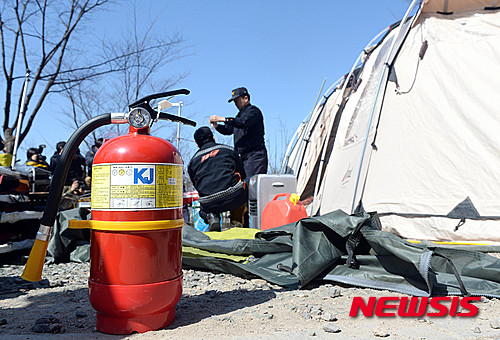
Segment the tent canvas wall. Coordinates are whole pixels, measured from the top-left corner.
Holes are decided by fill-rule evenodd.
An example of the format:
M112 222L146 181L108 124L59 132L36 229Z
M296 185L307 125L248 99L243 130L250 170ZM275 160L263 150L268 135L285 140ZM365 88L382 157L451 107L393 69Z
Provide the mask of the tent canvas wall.
M411 7L397 28L391 27L378 42L365 49L346 78L353 81L343 83L316 108L311 117L321 124L307 124L290 154L301 161L289 162L289 170L296 174L302 198L313 193L312 214L322 214L339 209L352 213L360 210L379 212L384 228L406 238L436 240L500 242L500 4L495 0L456 1L452 0L428 0L411 16ZM320 126L325 131L316 131Z

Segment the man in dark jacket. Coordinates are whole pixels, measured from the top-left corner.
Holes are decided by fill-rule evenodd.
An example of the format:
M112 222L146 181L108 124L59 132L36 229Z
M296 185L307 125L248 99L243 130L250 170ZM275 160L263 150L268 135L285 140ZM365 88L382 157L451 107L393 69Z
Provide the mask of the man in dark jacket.
M93 160L98 149L102 146L103 142L103 138L100 138L95 141L95 143L87 153L86 152L85 159L85 165L87 173L87 176L92 176L92 168Z
M220 218L219 213L226 211L232 211L237 209L246 203L248 194L245 182L245 171L238 155L232 147L225 145L215 143L213 135L211 131L208 127L202 127L194 132L194 137L199 149L188 164L188 173L193 184L199 194L200 212L200 216L208 223L210 231L220 231Z
M56 144L56 150L50 160L50 164L49 169L52 173L54 173L57 166L60 161L61 155L66 142L62 141L61 141Z
M70 165L66 179L65 186L71 186L75 180L82 181L84 180L84 170L85 160L81 154L78 148L74 155ZM61 160L61 155L66 144L66 142L62 141L56 144L56 151L50 160L50 165L49 169L53 174L57 166Z
M267 173L268 161L267 151L264 141L264 129L263 116L259 108L250 104L250 96L246 88L242 87L232 90L232 96L227 102L234 101L239 111L235 118L223 117L214 115L209 118L210 123L215 126L217 131L225 135L229 135L234 134L234 145L241 158L248 178L250 178L254 175ZM219 122L223 122L223 125L218 125Z

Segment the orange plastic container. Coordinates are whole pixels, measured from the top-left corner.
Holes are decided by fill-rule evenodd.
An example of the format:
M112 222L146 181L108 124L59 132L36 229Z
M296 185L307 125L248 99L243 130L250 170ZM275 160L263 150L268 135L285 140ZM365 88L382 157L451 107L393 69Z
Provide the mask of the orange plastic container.
M270 202L268 202L263 211L261 221L261 230L265 230L295 222L303 218L308 217L304 206L298 199L300 198L295 194L291 195L290 193L281 193L276 195ZM285 199L277 199L281 197Z

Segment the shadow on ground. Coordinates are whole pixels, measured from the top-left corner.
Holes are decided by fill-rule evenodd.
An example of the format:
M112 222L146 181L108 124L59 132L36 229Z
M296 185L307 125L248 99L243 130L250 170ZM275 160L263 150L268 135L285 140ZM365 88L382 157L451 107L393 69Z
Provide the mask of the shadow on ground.
M231 291L223 292L209 291L199 295L183 296L177 305L176 312L176 321L166 329L172 329L197 323L208 318L216 318L223 319L222 315L245 308L250 307L264 303L276 297L275 291L270 290L258 289L252 290L239 289Z
M95 312L90 305L87 288L66 286L62 287L57 292L48 287L40 287L40 283L27 283L18 277L0 277L0 284L2 289L6 283L10 290L0 294L0 301L2 313L2 318L6 318L7 324L0 329L0 337L8 335L35 335L33 328L39 318L55 317L61 325L61 334L57 334L60 338L64 333L91 334L93 338L102 338L103 334L95 331ZM165 329L173 329L197 323L208 318L226 318L225 314L264 303L276 297L277 290L261 289L237 289L232 291L222 292L212 290L196 295L183 295L176 307L176 320ZM41 290L38 294L27 296L29 289L48 288ZM11 299L7 303L4 299Z
M38 282L29 282L24 280L18 276L12 276L10 277L0 277L0 300L11 298L16 298L22 295L25 295L27 291L34 289L45 288L49 288L49 281L45 279Z

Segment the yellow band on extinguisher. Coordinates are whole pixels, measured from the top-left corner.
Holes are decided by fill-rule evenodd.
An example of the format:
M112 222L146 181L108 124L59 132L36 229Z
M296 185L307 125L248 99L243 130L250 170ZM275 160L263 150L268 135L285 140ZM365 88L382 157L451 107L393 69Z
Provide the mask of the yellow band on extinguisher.
M180 228L184 225L184 219L178 219L174 220L145 221L109 221L87 220L69 220L69 228L74 229L90 229L95 230L118 231L139 231L156 230Z

